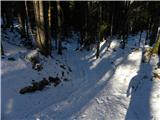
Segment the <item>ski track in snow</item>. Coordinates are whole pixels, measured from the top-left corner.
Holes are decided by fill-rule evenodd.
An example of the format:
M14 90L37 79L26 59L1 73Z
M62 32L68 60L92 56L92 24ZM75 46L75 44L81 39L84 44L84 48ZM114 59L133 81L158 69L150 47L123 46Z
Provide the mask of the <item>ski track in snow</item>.
M152 119L159 120L160 118L160 81L156 79L150 80L153 67L155 63L153 58L152 65L141 63L142 49L132 52L130 48L135 44L130 40L126 49L124 50L120 49L117 40L113 40L110 48L107 52L105 41L101 43L100 51L100 57L96 60L94 56L95 50L91 52L83 51L75 51L76 45L75 43L67 44L67 50L65 51L63 56L55 56L54 60L50 59L47 63L43 63L47 66L42 72L38 73L30 68L32 66L22 59L17 60L12 62L2 59L2 73L1 71L2 79L2 119L7 120L55 120L125 120L147 120ZM60 62L64 63L71 67L72 71L68 76L72 79L67 82L63 82L57 87L50 86L41 92L37 92L24 95L19 95L18 90L24 86L29 85L32 79L38 80L49 76L55 76L57 72L61 72L61 68L58 68L55 63L55 59L56 59L60 59ZM7 43L2 43L7 47L8 56L15 50L15 54L22 49L13 47ZM134 40L139 40L135 36ZM116 48L116 52L112 50ZM143 77L147 75L147 79Z

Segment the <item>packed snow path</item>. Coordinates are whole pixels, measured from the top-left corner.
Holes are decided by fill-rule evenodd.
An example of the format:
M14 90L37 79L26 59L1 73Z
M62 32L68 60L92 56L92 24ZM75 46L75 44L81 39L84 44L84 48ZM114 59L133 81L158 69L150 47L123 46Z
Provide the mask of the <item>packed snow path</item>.
M154 70L154 65L141 63L142 53L141 48L132 50L132 44L124 50L120 49L118 40L114 40L111 45L110 49L107 52L106 43L105 42L101 43L100 52L101 50L100 58L96 60L95 57L95 51L90 52L84 51L75 51L76 46L75 43L67 44L67 49L63 56L58 56L54 59L51 59L45 64L46 66L43 71L38 74L34 71L27 67L28 66L24 60L19 58L19 59L13 62L9 62L2 58L2 119L9 120L19 120L23 119L30 120L96 120L135 120L160 119L160 110L158 106L160 106L160 81L156 79L151 79L153 68ZM55 59L58 59L62 62L71 67L72 72L70 81L63 83L55 88L52 86L40 92L31 93L24 95L20 95L18 92L19 89L27 84L29 84L32 79L40 79L54 73L54 71L60 71L57 67L55 70ZM8 53L18 48L9 47ZM7 43L3 46L9 46Z

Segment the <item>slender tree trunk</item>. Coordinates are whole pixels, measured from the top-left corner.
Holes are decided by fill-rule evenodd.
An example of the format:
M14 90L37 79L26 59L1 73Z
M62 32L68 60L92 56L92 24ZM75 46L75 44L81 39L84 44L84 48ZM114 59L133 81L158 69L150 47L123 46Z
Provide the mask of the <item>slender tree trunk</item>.
M158 25L155 21L152 29L152 32L150 42L150 46L151 46L155 43L157 35Z
M141 29L140 34L139 43L139 47L140 45L142 33L143 31Z
M32 30L29 18L28 8L27 5L27 1L25 1L25 5L26 15L26 32L28 40L29 40L29 34L32 34Z
M47 57L48 55L47 47L49 46L46 46L46 42L45 31L44 16L43 3L43 1L34 1L34 9L35 13L36 29L36 40L37 46L40 50L43 55Z
M149 32L149 22L150 18L148 16L147 21L147 30L145 40L145 46L147 43Z
M150 58L151 60L151 57L153 53L157 53L159 58L158 68L159 66L160 68L160 31L158 31L157 34L156 38L155 43L151 52L149 60Z
M13 26L12 19L13 15L12 17L12 7L11 9L9 4L7 4L7 1L5 4L4 10L6 17L6 23L7 27L9 27Z
M4 55L4 51L2 43L1 44L1 55Z
M97 60L99 58L99 54L100 50L99 52L100 42L100 32L98 32L98 36L97 49L96 56Z
M125 1L124 4L125 8L123 20L122 25L122 40L123 38L122 45L122 49L126 48L125 47L125 45L127 41L128 35L128 23L129 25L128 20L128 14L130 5L130 1Z
M147 45L147 42L149 34L149 30L147 30L145 41L145 45Z
M90 45L89 40L89 21L88 23L89 19L89 13L88 15L89 9L89 2L87 2L87 4L85 16L85 31L84 35L85 39L84 37L85 42L84 40L85 44L86 48L87 46L87 50L89 50L89 43Z
M60 54L61 56L62 52L62 48L61 37L61 21L60 14L61 16L60 11L61 13L60 8L60 1L57 1L57 8L58 16L57 17L58 21L57 19L58 23L58 29L57 34L58 48L58 54Z
M57 20L55 16L59 16L57 14L57 7L56 2L52 2L50 3L51 5L51 14L52 12L51 17L51 34L52 32L51 37L54 38L55 48L56 50L57 48Z
M18 15L19 23L21 26L21 38L26 38L27 40L27 32L25 27L26 21L26 14L25 3L23 2L19 2L18 7L18 13L19 11Z
M51 55L51 48L52 50L51 42L52 38L51 33L51 2L49 2L48 13L48 24L49 22L48 26L49 30L48 28L48 35L47 33L48 37L48 54ZM47 30L46 29L46 31L47 31Z
M6 25L7 21L6 23L6 16L4 12L2 12L2 15L3 25Z
M98 38L97 47L96 58L100 57L99 56L99 52L100 42L101 36L100 29L97 30L99 30L98 33ZM98 23L97 27L100 28L100 25L102 21L102 5L100 1L99 9L99 13L98 11L99 15L99 25Z
M24 4L19 4L20 6L19 10L20 10L18 15L19 23L21 26L21 38L26 38L27 34L26 33L25 22L26 24L25 20L26 14L25 16L25 11L24 6L25 8Z
M47 1L43 2L44 8L44 18L45 22L44 20L45 34L45 41L46 51L48 55L51 55L51 9L50 2L45 2Z
M111 24L110 35L112 38L113 34L113 19L114 15L112 14L111 20Z

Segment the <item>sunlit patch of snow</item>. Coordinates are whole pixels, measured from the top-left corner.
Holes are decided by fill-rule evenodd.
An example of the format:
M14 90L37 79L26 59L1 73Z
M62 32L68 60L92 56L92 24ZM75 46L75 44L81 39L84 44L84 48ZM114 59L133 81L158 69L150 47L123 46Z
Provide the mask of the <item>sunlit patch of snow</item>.
M28 67L25 62L20 59L18 59L17 62L11 61L3 61L2 59L1 65L2 63L2 67L0 68L2 68L1 75L3 76L9 72L11 72L24 69Z
M147 119L160 119L160 108L159 110L160 102L160 81L156 79L150 80L152 76L152 72L156 65L155 65L158 61L158 56L151 58L150 64L141 63L142 55L142 49L135 51L131 51L130 48L137 48L134 43L138 43L139 38L139 34L136 36L130 36L129 39L128 44L124 50L119 48L119 40L113 39L110 47L107 52L107 45L106 41L101 42L100 47L100 55L98 59L95 59L96 48L92 51L75 51L77 44L76 42L78 38L74 32L71 42L66 44L67 50L63 52L63 56L58 56L54 50L53 54L53 58L44 58L41 56L43 66L43 70L39 72L33 70L30 62L25 60L20 54L26 55L30 53L30 51L20 47L11 45L3 41L5 56L2 60L2 69L1 73L2 77L2 117L7 120L14 119L41 120L52 120L50 119L59 120L101 120L105 119L109 120L124 119L137 119L135 118L143 119L143 117ZM56 87L52 86L48 86L42 91L38 91L34 93L30 93L23 95L19 95L19 89L30 84L33 79L38 81L44 78L42 77L56 76L61 77L62 71L66 71L58 65L63 65L71 67L72 71L69 74L65 73L65 76L70 80L66 82L62 81L62 84ZM14 61L8 61L7 57L13 57L17 59ZM138 86L137 91L132 91L132 86Z

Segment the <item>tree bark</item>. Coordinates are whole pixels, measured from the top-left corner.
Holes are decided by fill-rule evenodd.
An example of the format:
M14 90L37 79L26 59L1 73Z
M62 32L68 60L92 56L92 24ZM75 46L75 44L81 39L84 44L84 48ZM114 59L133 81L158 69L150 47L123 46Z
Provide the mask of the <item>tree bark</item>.
M61 56L62 52L62 48L61 37L61 18L60 17L61 13L60 8L61 10L60 5L60 1L57 1L57 8L58 16L57 17L58 21L57 19L58 23L58 29L57 34L58 48L58 54L60 54Z
M2 43L1 44L1 55L4 55L4 51Z
M101 39L100 41L101 37L100 29L97 30L99 30L98 33L98 38L97 47L96 58L99 58L99 51L100 43ZM97 27L100 28L100 25L102 21L102 4L100 2L99 9L99 25L98 23Z
M44 20L45 30L45 37L46 51L48 55L51 55L51 6L50 2L46 2L42 3L44 4L44 16L45 22Z
M140 45L142 33L143 31L141 29L140 34L139 43L139 47Z
M40 50L43 55L47 57L48 57L48 54L49 56L51 52L50 43L50 39L49 36L48 38L49 34L50 33L46 34L46 29L47 28L49 24L48 25L48 20L49 20L47 16L48 14L49 13L44 13L46 9L46 5L44 5L43 1L34 1L34 9L35 13L36 29L36 40L37 46ZM44 19L48 19L46 20L44 22ZM44 18L45 17L47 18Z

